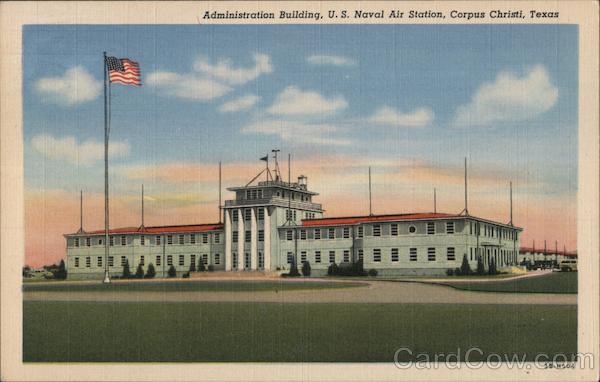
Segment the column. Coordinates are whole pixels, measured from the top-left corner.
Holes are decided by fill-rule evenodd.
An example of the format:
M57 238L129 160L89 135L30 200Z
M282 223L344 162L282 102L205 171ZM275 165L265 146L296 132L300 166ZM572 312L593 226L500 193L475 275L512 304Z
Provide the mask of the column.
M245 239L244 218L243 209L238 209L238 253L237 257L238 261L238 270L244 270L245 255L245 251L244 249Z
M225 243L225 271L232 271L232 237L231 214L231 210L226 209L225 212L225 239L224 237Z
M269 209L268 207L264 207L264 247L263 251L264 265L264 270L270 270L271 264L271 240L270 236L271 230L270 220Z
M257 250L258 252L257 243L257 218L255 208L251 208L251 237L250 246L251 266L251 270L256 270L258 265Z

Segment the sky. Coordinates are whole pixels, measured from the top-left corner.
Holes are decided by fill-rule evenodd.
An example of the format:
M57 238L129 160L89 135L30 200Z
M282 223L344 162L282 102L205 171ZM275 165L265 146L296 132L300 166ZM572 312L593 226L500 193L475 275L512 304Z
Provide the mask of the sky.
M264 167L259 159L274 149L281 149L281 167L287 170L287 154L292 155L292 179L303 174L329 217L368 213L368 166L372 167L373 213L432 212L434 187L437 191L437 212L458 213L463 209L463 160L467 156L469 176L469 210L472 215L504 222L509 220L509 181L513 181L513 223L524 228L521 245L543 246L576 249L578 85L578 29L572 25L187 25L32 25L24 27L23 52L23 85L26 228L25 262L33 267L56 262L66 254L63 235L79 229L79 190L84 192L84 230L103 229L103 165L104 113L102 53L139 62L143 86L111 85L110 186L111 227L140 225L140 189L145 184L145 225L218 222L218 161L223 162L223 187L244 185Z

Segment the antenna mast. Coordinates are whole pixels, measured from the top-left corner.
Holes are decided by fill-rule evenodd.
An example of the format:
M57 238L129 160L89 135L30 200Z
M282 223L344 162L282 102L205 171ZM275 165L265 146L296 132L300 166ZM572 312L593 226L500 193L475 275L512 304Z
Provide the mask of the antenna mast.
M142 183L141 196L141 229L144 229L144 186Z
M436 196L436 188L434 188L434 193L433 197L434 205L434 213L437 213L437 207L436 203L437 205Z
M278 152L280 152L280 150L278 149L273 149L272 151L275 164L275 167L274 171L276 176L275 177L275 181L280 181L281 175L279 166L278 161Z
M464 213L465 216L469 216L468 207L468 198L467 189L468 191L467 184L467 159L465 156L464 161L464 210L458 215L462 215Z
M80 227L78 233L83 233L83 203L82 190L80 190Z
M369 215L372 216L372 195L371 176L371 168L369 165L368 172L369 198Z
M222 182L221 165L221 161L219 161L219 165L218 170L219 170L218 179L218 187L219 203L218 207L219 211L219 224L223 223L222 222L222 217L221 208L222 202Z
M510 183L510 218L509 225L513 226L513 208L512 191L512 180Z

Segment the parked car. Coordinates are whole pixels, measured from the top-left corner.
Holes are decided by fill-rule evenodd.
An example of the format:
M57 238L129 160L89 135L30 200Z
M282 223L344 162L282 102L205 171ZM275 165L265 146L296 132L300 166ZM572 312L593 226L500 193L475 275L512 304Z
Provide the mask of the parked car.
M561 271L566 272L577 271L577 260L575 259L568 259L566 260L562 260L560 263L560 267Z

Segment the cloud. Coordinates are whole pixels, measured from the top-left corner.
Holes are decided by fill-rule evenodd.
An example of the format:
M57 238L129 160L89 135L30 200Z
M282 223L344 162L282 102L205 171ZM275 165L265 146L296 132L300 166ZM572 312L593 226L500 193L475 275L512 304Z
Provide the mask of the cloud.
M513 122L527 120L547 111L556 103L558 96L558 89L551 83L546 69L539 65L534 67L527 73L521 77L511 72L500 72L494 82L484 84L477 90L470 103L458 107L453 123L455 126L488 125L498 122Z
M422 127L431 123L434 118L434 113L430 108L424 107L416 109L411 112L403 113L389 106L381 106L367 121L373 123L397 126L416 127Z
M307 57L307 63L314 65L323 65L344 66L352 66L356 65L356 61L350 58L342 56L332 55L314 55Z
M253 54L254 66L249 68L234 68L230 59L221 59L215 64L211 64L206 56L197 58L194 64L194 69L199 72L218 79L232 85L242 85L257 78L262 74L272 73L272 69L269 56L264 54Z
M48 101L69 106L93 100L99 96L102 89L102 83L94 78L86 69L81 66L76 66L69 69L61 76L40 78L36 84L36 90L40 93L46 96Z
M340 128L331 124L317 124L294 121L278 120L270 120L251 123L245 126L241 130L242 133L255 134L275 135L283 140L297 143L317 145L323 145L346 146L353 143L350 139L339 137L337 133L340 131Z
M289 86L282 91L276 98L273 104L269 107L268 112L277 115L309 115L330 114L340 110L345 109L348 105L347 101L341 96L336 96L329 99L314 91L304 91L294 86Z
M259 96L249 94L249 95L242 96L224 103L223 103L219 109L220 112L234 112L246 110L250 109L253 106L260 100Z
M41 134L32 137L31 142L32 147L38 152L47 158L54 160L63 161L74 164L85 165L90 165L104 158L104 144L100 142L90 139L79 143L76 138L72 136L68 136L61 138L57 138L50 135ZM122 157L128 155L131 146L126 142L114 142L109 145L109 155L112 157Z
M181 74L163 71L159 71L148 74L146 84L155 86L161 93L171 96L200 101L208 101L222 96L228 93L233 89L229 86L206 78L198 77L196 73Z

